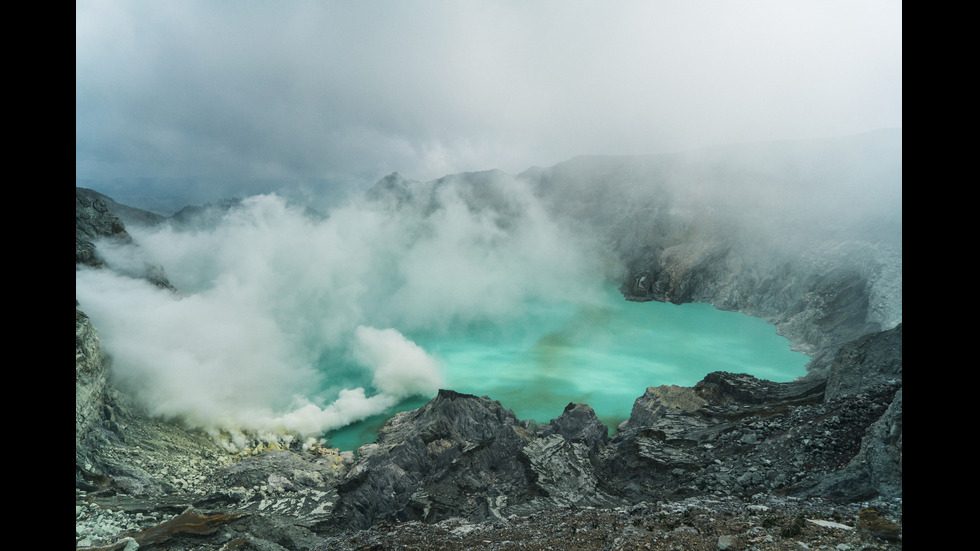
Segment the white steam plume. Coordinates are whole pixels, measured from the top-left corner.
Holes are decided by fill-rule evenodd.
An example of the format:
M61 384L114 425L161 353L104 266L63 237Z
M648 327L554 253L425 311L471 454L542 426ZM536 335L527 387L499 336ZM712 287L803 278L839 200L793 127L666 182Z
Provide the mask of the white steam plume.
M418 394L422 395L434 393L442 383L439 366L436 361L421 348L394 329L379 330L371 327L358 326L355 333L354 356L359 363L373 370L373 386L383 393L398 398L405 398Z
M175 294L111 270L76 270L76 298L98 328L104 346L113 358L112 376L152 413L182 420L192 426L218 431L253 431L315 436L384 411L407 397L433 395L442 382L438 362L405 336L416 330L430 331L475 321L502 320L519 313L528 299L562 300L568 297L585 297L600 290L601 274L573 232L547 217L523 183L499 174L492 183L507 199L506 205L474 208L472 192L450 184L397 208L369 202L353 203L331 211L325 219L311 217L274 195L254 196L229 211L214 229L198 230L128 228L139 248L100 248L110 266L129 267L133 253L163 267L179 293Z

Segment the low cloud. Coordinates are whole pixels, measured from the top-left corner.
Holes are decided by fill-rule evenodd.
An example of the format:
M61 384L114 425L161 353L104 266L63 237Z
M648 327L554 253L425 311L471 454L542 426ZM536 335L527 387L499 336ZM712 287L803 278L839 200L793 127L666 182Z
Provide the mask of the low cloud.
M604 273L572 229L546 217L522 183L498 173L494 186L506 187L509 203L492 208L469 208L475 199L453 184L443 185L435 195L422 195L397 207L379 202L355 202L331 211L325 218L312 217L275 195L255 196L230 209L212 229L129 228L136 244L107 254L110 270L76 270L76 298L98 329L104 346L113 358L112 373L118 384L138 398L152 414L179 419L192 426L232 434L244 431L315 436L388 409L407 397L433 395L442 383L439 359L407 337L414 331L435 331L470 322L501 322L518 314L529 299L557 300L600 292ZM162 266L179 293L173 293L119 272L134 263L133 257Z
M394 170L423 181L458 172L497 168L516 174L532 165L548 166L581 154L648 154L719 144L846 135L902 125L902 4L885 0L801 2L758 0L737 3L589 2L455 2L395 3L361 2L237 3L172 1L164 3L86 1L76 2L76 179L100 184L119 179L130 186L146 186L145 178L197 183L200 191L227 197L256 182L318 182L321 187L371 183Z

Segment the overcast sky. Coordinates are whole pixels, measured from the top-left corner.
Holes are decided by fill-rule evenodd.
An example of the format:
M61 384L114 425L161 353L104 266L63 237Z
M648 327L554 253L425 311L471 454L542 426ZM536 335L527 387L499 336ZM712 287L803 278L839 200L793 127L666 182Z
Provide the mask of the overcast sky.
M424 181L451 173L499 168L513 174L535 165L548 166L580 154L635 154L665 152L723 143L834 136L902 126L902 4L898 0L730 1L467 1L169 1L77 0L76 5L76 182L176 178L204 182L269 181L370 183L393 171Z

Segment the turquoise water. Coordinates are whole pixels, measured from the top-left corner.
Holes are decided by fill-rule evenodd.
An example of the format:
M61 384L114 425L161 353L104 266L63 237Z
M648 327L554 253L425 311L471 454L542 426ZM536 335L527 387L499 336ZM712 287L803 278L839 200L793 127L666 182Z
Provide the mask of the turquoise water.
M529 304L521 318L502 323L475 323L446 332L409 334L405 335L443 363L445 387L464 393L489 396L515 412L519 419L532 419L544 423L560 415L568 402L588 403L611 430L629 416L634 400L648 387L668 384L692 386L712 371L742 372L781 383L805 375L808 356L791 350L789 341L777 334L773 325L743 314L718 310L708 304L675 305L656 302L627 302L617 290L609 289L602 302L585 306L570 304ZM402 403L397 409L328 435L329 445L349 450L375 440L377 427L393 413L417 408L433 397L422 397Z

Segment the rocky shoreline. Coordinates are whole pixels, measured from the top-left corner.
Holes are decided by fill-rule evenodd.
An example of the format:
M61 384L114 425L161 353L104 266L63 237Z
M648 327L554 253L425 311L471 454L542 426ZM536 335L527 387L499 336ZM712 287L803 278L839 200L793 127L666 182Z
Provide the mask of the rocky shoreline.
M170 549L520 549L574 548L727 549L783 549L788 542L856 549L900 549L902 516L901 465L901 381L889 372L828 400L825 383L772 383L744 375L713 373L695 387L653 387L637 400L632 416L611 439L588 405L571 403L560 417L542 426L519 420L494 400L445 390L422 408L394 416L383 428L377 443L363 446L356 457L331 450L270 450L234 459L216 452L205 458L196 450L133 449L147 477L160 483L160 492L146 492L119 474L100 488L76 489L76 546L81 549L165 548ZM900 343L901 327L854 344L853 358L883 342ZM859 524L861 510L873 509L889 529L879 534ZM834 385L868 366L853 361L837 367ZM901 357L900 347L889 349L893 360Z

